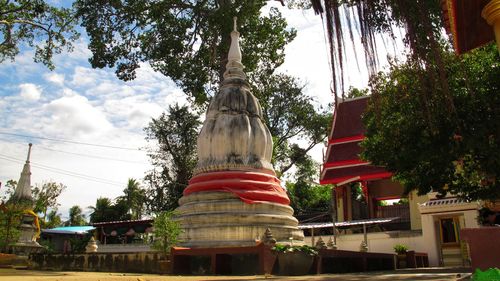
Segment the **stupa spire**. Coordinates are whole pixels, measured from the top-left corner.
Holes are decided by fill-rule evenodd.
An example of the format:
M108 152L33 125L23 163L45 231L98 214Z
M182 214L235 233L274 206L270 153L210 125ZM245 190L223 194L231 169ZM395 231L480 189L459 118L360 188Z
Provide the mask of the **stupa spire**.
M230 34L231 38L231 43L230 48L228 54L228 61L226 65L226 70L223 76L225 80L231 78L237 78L246 79L246 76L243 70L244 66L241 61L242 59L242 55L239 43L239 37L240 33L237 30L237 17L233 17L233 30Z
M30 161L30 157L31 153L32 143L29 143L29 147L28 152L27 159L25 163L19 180L16 188L13 195L13 199L17 201L33 201L33 199L31 193L31 180Z

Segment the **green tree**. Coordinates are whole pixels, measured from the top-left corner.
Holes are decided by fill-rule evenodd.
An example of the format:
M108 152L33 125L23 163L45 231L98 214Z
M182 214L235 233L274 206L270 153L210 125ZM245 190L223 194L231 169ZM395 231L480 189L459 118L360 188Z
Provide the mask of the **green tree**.
M310 156L306 155L305 159L297 164L297 171L294 177L294 181L287 181L286 186L287 192L291 201L290 206L293 208L296 215L300 215L314 213L325 213L329 211L331 198L331 185L321 185L314 182L317 178L318 165Z
M92 210L92 212L89 217L91 223L103 222L112 221L117 221L130 220L132 217L130 213L129 214L130 206L127 202L119 197L115 200L114 204L111 199L101 197L96 200L96 205L87 207Z
M110 199L108 198L101 197L96 200L96 202L95 206L89 206L88 208L92 210L92 213L90 214L89 219L90 223L93 223L109 221L108 218L109 218L112 211L112 203Z
M280 177L296 164L303 162L307 162L307 153L314 147L325 140L331 123L332 113L331 106L315 106L315 102L313 98L304 94L304 86L296 78L283 74L268 76L264 73L259 73L254 79L259 86L254 86L252 90L261 103L265 122L269 129L273 138L273 165L279 177ZM299 147L298 140L303 144Z
M113 205L112 206L112 216L108 218L108 221L120 221L131 220L133 216L129 213L129 209L130 207L125 201L117 199Z
M164 253L165 256L169 255L171 247L175 246L179 242L179 238L178 238L182 231L180 227L180 222L173 220L174 214L173 212L160 212L154 220L153 224L155 240L153 245L154 249L158 250Z
M19 227L22 217L23 210L11 204L1 204L0 207L0 252L7 253L9 248L9 245L17 241L20 235Z
M41 229L46 228L48 229L58 227L63 225L61 214L57 212L57 209L52 209L47 215L45 219L41 221Z
M147 203L148 209L153 212L159 212L165 210L174 210L178 205L178 200L182 195L183 190L186 187L196 165L196 144L198 133L201 123L197 114L193 112L186 106L173 105L169 107L168 113L163 113L158 119L153 119L145 130L148 142L155 142L158 148L150 150L149 155L152 163L155 169L147 174L145 179L149 184L146 193L148 198Z
M75 205L69 209L69 219L65 223L66 226L79 226L84 225L87 223L85 219L85 215L84 215L82 210L79 206Z
M238 1L216 0L202 1L163 0L159 1L113 1L79 0L74 3L82 22L90 38L89 48L93 54L90 60L93 67L116 67L116 73L119 78L125 80L134 79L136 70L142 62L148 62L154 69L171 78L181 87L188 96L194 98L197 104L204 104L209 96L213 96L218 88L227 60L233 16L238 16L239 31L245 36L241 43L245 55L242 60L247 72L252 72L258 67L265 69L271 74L284 60L284 46L294 38L296 33L293 29L287 29L286 22L277 9L273 8L265 15L261 15L261 10L266 4L266 0Z
M6 182L5 187L2 191L4 191L1 197L1 201L6 203L14 193L16 186L17 188L17 183L16 181L11 179Z
M452 53L442 50L442 54L451 98L443 93L446 89L429 77L435 73L430 67L438 68L438 64L422 66L419 61L410 59L405 64L393 65L388 73L380 73L371 80L372 99L363 119L367 129L363 157L376 165L384 165L405 187L406 191L418 190L419 194L424 194L432 190L445 194L449 192L463 197L467 200L500 198L499 174L500 168L500 78L500 58L494 44L459 57ZM454 106L454 110L450 112L450 104Z
M123 190L124 194L116 199L124 202L125 206L128 206L128 211L131 215L131 219L141 219L144 208L146 199L145 190L141 187L139 182L132 178L128 179L127 187Z
M41 185L37 184L32 190L32 195L35 201L33 212L42 214L42 220L46 220L48 209L56 209L60 204L57 203L57 200L60 195L67 187L61 183L51 182L45 182Z
M359 89L354 87L350 87L348 91L347 90L346 98L350 99L354 98L363 97L369 95L369 90L367 89Z
M15 1L7 0L0 0L0 63L8 59L14 60L19 51L20 46L24 43L31 47L35 47L34 61L42 63L52 70L54 67L52 60L54 54L61 53L64 49L68 50L72 50L72 42L77 39L79 35L74 28L77 22L72 9L52 6L45 1L39 0L19 0Z

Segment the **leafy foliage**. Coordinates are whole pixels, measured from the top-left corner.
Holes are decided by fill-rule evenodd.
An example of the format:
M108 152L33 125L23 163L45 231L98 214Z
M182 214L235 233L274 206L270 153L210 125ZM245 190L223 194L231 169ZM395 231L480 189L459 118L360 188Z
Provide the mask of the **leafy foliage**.
M286 30L286 22L277 9L271 9L268 15L261 15L261 9L267 2L263 0L249 1L228 1L224 0L194 1L169 0L155 1L113 1L79 0L74 4L90 38L89 48L93 55L90 61L93 67L116 67L116 74L120 79L130 80L135 78L135 72L142 62L149 62L154 69L173 79L183 90L199 104L205 103L209 95L214 95L225 69L226 57L229 46L232 17L237 15L240 26L239 31L244 34L245 39L241 44L245 54L243 63L249 73L260 67L272 71L284 61L284 46L295 37L295 30Z
M314 162L310 156L306 155L305 159L297 164L297 171L295 175L295 181L287 181L286 186L287 192L291 202L290 205L293 208L296 215L300 215L315 212L313 213L327 212L329 211L331 198L331 185L320 185L313 182L316 180L318 168L318 164Z
M315 146L325 140L331 121L331 106L315 106L313 98L304 94L304 90L305 86L300 84L300 81L290 76L281 74L269 76L262 72L253 76L256 83L253 87L252 91L259 100L262 107L265 122L269 129L273 138L273 165L279 178L297 163L307 162L307 153ZM298 146L297 140L302 141L306 145Z
M120 196L114 204L109 198L100 197L96 201L95 206L91 206L89 207L92 211L89 217L91 223L129 220L133 218L129 212L130 207L125 200L120 200Z
M85 248L92 236L91 234L87 233L86 235L80 236L70 238L69 240L71 247L71 253L83 253L85 252Z
M8 204L1 204L0 207L0 252L4 252L4 253L8 251L8 246L13 243L17 241L20 235L20 232L18 228L20 224L23 212L21 208L16 207L16 205Z
M133 178L129 178L126 189L123 190L124 195L117 198L118 201L123 201L123 205L127 206L129 215L131 219L140 219L142 216L144 210L146 198L145 190L141 187L139 182Z
M47 215L45 219L43 220L41 220L41 228L44 229L48 229L58 227L63 225L61 214L57 212L57 209L52 209Z
M303 252L308 254L312 256L314 256L318 255L318 252L316 248L307 245L297 246L293 246L286 244L276 244L271 250L280 253Z
M148 142L157 142L158 149L149 151L149 155L155 169L147 174L145 180L150 184L146 190L147 200L147 206L149 210L155 213L167 210L174 210L178 205L178 200L182 195L183 190L186 187L196 165L196 144L199 128L201 123L197 114L193 112L186 106L175 105L170 107L167 113L163 113L159 118L153 119L145 130Z
M62 225L61 215L57 211L58 206L61 205L56 201L60 195L66 188L65 184L48 181L41 184L36 184L34 188L32 188L32 194L34 203L32 207L31 203L29 208L33 207L33 211L38 214L41 214L40 223L42 228L53 228ZM8 202L11 196L12 196L17 185L17 182L13 180L8 180L5 186L6 188L5 192L2 197L2 202Z
M69 209L69 217L68 221L65 222L65 226L81 226L86 224L85 216L82 211L82 210L79 206L75 205Z
M80 34L74 29L77 22L72 9L55 7L42 0L19 0L15 1L5 0L0 0L0 33L2 42L0 42L0 63L8 59L14 60L19 51L19 47L24 43L31 47L35 48L34 61L42 63L52 70L54 67L52 60L54 54L61 53L64 49L68 50L72 50L72 42L76 40Z
M14 194L16 186L17 186L17 181L11 179L7 181L2 191L3 191L3 193L1 197L0 197L2 202L6 202L9 201L10 197Z
M180 222L173 220L174 214L173 212L160 212L154 220L153 224L155 240L153 246L153 248L162 252L167 256L170 252L170 248L174 246L179 242L179 238L178 238L182 231L180 227Z
M382 1L354 0L336 0L332 1L310 0L316 13L324 13L329 41L334 86L333 88L336 99L339 90L344 98L344 66L348 63L346 54L345 35L348 34L352 44L356 46L354 32L360 34L365 56L366 66L370 75L375 74L378 64L378 55L376 35L384 35L384 41L388 38L395 39L394 27L403 28L404 35L404 41L409 48L409 54L412 59L420 61L423 65L437 63L438 67L433 69L434 75L429 78L447 88L446 77L444 73L444 65L439 50L445 41L442 30L444 26L440 1L417 0L411 1L386 0ZM445 89L445 95L450 93ZM393 46L397 45L392 41Z
M41 185L37 184L32 190L32 195L34 199L35 203L33 211L36 213L39 213L43 215L42 219L43 221L46 217L49 209L56 209L60 204L57 203L57 200L61 193L67 188L64 184L60 183L52 182L45 182Z
M418 60L409 60L403 64L393 64L389 73L381 73L372 79L370 85L373 95L364 119L367 130L366 139L363 143L364 149L363 157L395 173L395 178L403 184L407 192L415 189L421 194L425 194L432 190L445 194L449 192L463 197L468 200L500 198L500 190L498 176L500 169L500 94L500 68L498 51L492 45L459 57L449 52L442 51L450 97L443 93L447 90L440 84L436 84L431 76L435 73L431 68L438 69L437 63L423 67ZM455 110L449 111L451 105Z
M89 217L91 223L114 221L119 221L135 219L141 219L146 202L146 192L137 180L130 178L128 181L127 186L123 191L124 195L118 197L113 201L108 198L101 197L96 200L96 205L87 207L92 210L92 212Z
M408 247L405 245L401 244L397 244L393 247L394 249L394 251L398 254L404 254L408 251Z

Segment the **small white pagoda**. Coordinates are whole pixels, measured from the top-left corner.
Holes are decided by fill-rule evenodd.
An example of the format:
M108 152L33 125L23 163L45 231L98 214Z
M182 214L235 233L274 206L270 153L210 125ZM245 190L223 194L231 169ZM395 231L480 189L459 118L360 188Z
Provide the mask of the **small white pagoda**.
M17 242L11 246L14 253L20 255L26 255L44 250L43 248L36 240L38 234L40 230L38 222L38 217L32 211L34 201L31 192L31 182L30 159L32 145L30 142L29 146L27 159L22 171L21 175L14 193L9 201L15 208L24 210L19 228L21 233Z

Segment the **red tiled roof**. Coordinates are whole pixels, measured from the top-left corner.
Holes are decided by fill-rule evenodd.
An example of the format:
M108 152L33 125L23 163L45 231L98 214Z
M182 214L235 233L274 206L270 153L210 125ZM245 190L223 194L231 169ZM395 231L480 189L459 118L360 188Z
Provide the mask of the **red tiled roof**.
M336 116L334 118L334 124L335 128L330 135L330 139L337 139L354 136L361 135L365 134L365 129L363 125L361 117L363 112L366 108L369 97L363 97L339 103Z
M333 145L330 149L330 152L327 157L326 162L327 163L335 162L339 161L352 160L353 158L357 158L357 157L361 152L361 148L358 144L361 142L357 141L355 142L345 143Z
M324 169L324 175L321 182L323 184L337 184L356 177L360 177L356 181L370 180L388 178L392 175L382 167L378 167L366 164L368 165L354 166L336 169Z
M336 184L353 179L356 181L388 178L392 175L382 167L373 166L368 162L361 160L359 155L362 151L360 144L364 137L365 129L362 120L362 115L366 108L368 103L369 97L360 98L349 100L339 103L335 114L324 165L320 178L320 183L325 184L331 183Z

